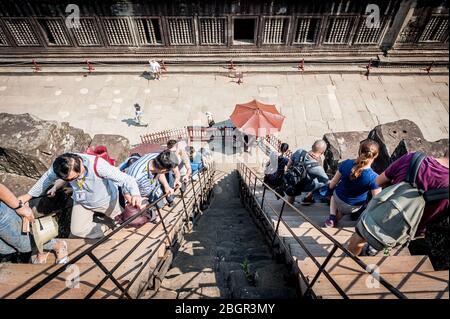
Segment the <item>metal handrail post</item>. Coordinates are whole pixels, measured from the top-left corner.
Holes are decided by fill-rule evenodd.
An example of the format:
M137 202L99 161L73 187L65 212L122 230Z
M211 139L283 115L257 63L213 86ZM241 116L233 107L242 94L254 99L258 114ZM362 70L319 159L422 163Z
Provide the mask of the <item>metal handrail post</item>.
M191 177L190 180L192 187L194 198L195 206L197 210L197 211L201 213L201 210L199 206L197 201L197 197L195 189L195 185L193 180Z
M158 206L157 204L156 206L157 212L161 221L161 222L163 226L164 231L169 242L169 246L172 246L172 242L170 238L169 234L164 221L162 215Z
M263 186L263 194L261 204L261 209L264 210L264 203L266 191L266 187L264 183Z
M190 222L189 221L189 215L187 209L186 203L185 200L185 196L184 191L180 190L182 203L183 205L183 211L185 212L186 218L186 223Z
M273 246L278 232L279 226L285 206L285 202L283 202L279 216L275 230L275 231L272 241L272 246Z
M89 252L88 255L94 262L105 274L119 289L120 290L130 299L132 299L131 297L125 289L112 274L102 263L92 252Z
M332 250L331 250L323 264L321 265L318 271L311 282L308 286L304 294L307 295L311 290L313 286L316 282L322 273L325 269L335 252L337 251L338 247L335 245L334 245ZM348 299L348 298L345 294L344 298Z

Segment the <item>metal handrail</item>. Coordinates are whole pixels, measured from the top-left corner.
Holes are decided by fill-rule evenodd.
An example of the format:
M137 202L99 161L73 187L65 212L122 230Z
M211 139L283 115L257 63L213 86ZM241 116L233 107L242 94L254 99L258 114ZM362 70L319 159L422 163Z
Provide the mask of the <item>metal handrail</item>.
M306 289L305 294L312 292L312 288L322 273L325 276L342 297L348 298L348 296L331 276L326 269L328 263L338 249L342 250L346 256L350 258L371 276L376 270L371 268L358 257L353 254L345 247L330 235L318 226L307 216L287 201L278 193L268 185L248 166L241 162L237 165L241 181L245 184L247 192L256 204L263 213L264 211L264 200L267 189L283 201L281 213L277 214L274 209L270 206L278 218L276 229L274 229L274 236L278 237L282 243L277 230L281 221L293 237L300 245L306 253L313 261L319 269ZM308 250L306 246L282 218L283 209L287 205L293 209L296 214L309 223L332 243L333 247L323 263L321 264L313 254ZM387 290L400 299L408 299L405 295L379 275L377 275L377 279ZM256 185L253 181L254 177L263 187L263 196L261 200L261 205L256 198Z
M87 255L94 263L98 267L105 273L105 277L89 292L86 298L92 297L103 285L110 278L113 282L122 293L120 298L125 297L132 299L128 292L134 282L145 267L164 242L162 239L159 244L148 257L129 284L125 287L115 278L113 274L126 260L155 230L161 223L163 226L165 237L171 245L170 234L164 223L164 219L182 202L185 215L188 216L187 208L191 205L186 205L184 195L192 189L195 202L197 202L195 187L200 183L192 183L192 186L181 194L182 200L175 205L165 216L162 216L157 205L160 202L164 200L168 195L166 194L151 203L147 204L139 213L131 217L125 221L118 227L113 230L107 235L100 239L91 246L74 257L67 263L62 265L16 298L20 299L24 299L31 296L61 274L70 266L75 264ZM122 259L118 261L112 270L108 270L98 258L92 252L100 246L114 235L130 224L130 223L144 214L150 209L156 208L160 219L127 253ZM209 169L204 168L197 174L202 175L208 174L208 189L200 187L200 192L203 199L204 197L204 192L211 192L215 170L215 163L213 163ZM184 216L181 212L180 216Z

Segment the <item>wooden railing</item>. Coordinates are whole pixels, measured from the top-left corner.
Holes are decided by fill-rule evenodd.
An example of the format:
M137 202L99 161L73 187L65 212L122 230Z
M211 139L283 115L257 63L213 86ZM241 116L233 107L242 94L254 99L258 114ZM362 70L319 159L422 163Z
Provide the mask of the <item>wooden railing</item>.
M171 139L178 140L188 139L188 132L186 128L182 128L178 129L173 129L167 130L151 133L144 135L140 135L142 144L153 144L166 143L166 142Z
M216 138L223 139L232 138L235 132L236 127L213 127L209 128L205 127L194 127L190 126L186 128L188 132L189 140L192 141L210 141Z
M270 145L277 151L280 152L280 150L282 142L275 136L271 134L265 137L265 141ZM293 151L289 150L284 154L288 157L290 157L292 156L292 152Z

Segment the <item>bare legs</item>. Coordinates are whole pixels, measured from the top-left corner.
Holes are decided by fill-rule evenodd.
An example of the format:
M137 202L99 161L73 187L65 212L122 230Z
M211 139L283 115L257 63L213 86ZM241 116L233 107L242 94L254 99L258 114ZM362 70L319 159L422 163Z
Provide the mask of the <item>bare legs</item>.
M366 242L366 240L361 237L356 233L355 232L349 240L348 245L348 247L349 251L353 253L354 255L359 256L361 253Z

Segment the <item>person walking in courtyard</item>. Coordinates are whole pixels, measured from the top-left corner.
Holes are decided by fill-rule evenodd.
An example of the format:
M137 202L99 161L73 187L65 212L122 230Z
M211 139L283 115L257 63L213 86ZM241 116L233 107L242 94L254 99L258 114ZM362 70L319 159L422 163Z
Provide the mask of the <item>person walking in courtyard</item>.
M207 118L208 127L210 128L215 125L215 120L214 122L213 114L210 112L206 112L205 114Z
M135 117L134 119L136 123L140 126L148 126L148 123L144 123L142 119L143 114L143 110L142 106L140 106L137 102L135 105L134 103L135 113Z
M161 67L159 63L154 59L153 59L149 61L150 66L150 70L153 75L153 78L156 80L160 80L161 72Z

